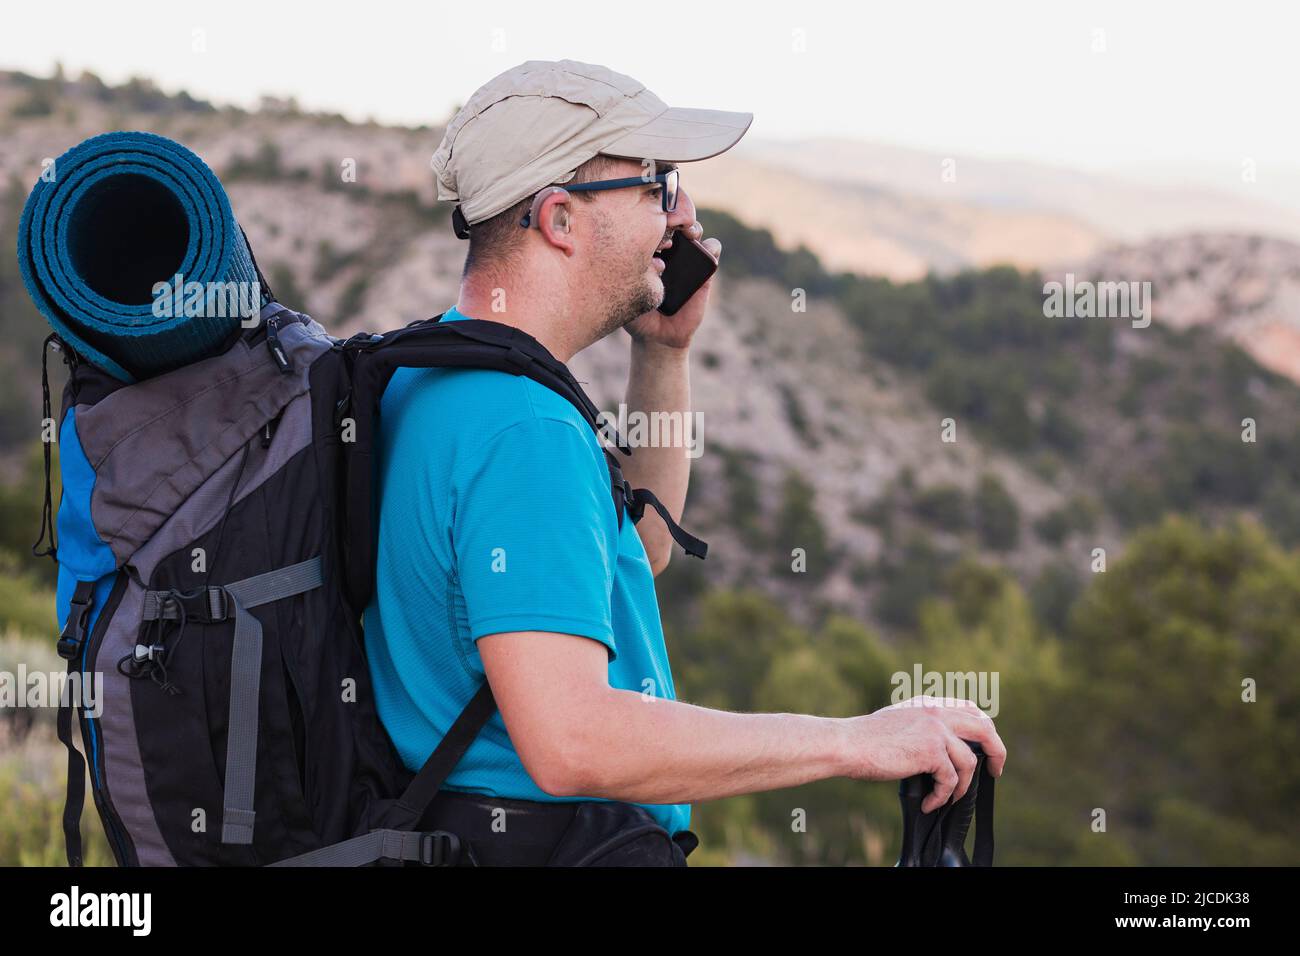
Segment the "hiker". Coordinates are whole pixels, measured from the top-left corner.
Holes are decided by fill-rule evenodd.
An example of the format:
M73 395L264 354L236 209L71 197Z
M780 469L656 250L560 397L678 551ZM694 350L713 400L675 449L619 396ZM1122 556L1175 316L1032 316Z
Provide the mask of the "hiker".
M692 803L841 776L886 781L929 772L939 781L926 810L964 793L977 762L962 738L981 742L997 774L1006 754L990 719L973 705L891 708L853 719L720 712L677 701L653 584L669 562L674 530L655 510L620 524L610 501L609 476L599 440L570 402L523 376L488 370L402 368L395 373L382 401L377 478L379 521L375 595L365 613L366 646L380 716L408 769L418 769L486 679L499 710L469 746L420 824L455 833L478 865L609 864L680 865L698 842L689 828ZM690 414L689 346L706 313L710 282L670 318L655 311L665 292L657 256L678 229L699 240L704 231L675 164L706 160L732 147L747 130L753 114L668 107L638 81L600 66L563 60L525 62L481 86L453 119L433 160L439 199L458 202L453 221L469 243L458 299L441 321L489 320L522 329L563 362L621 328L630 338L629 409ZM685 503L690 459L681 448L637 446L621 463L630 484L651 489L676 523ZM717 238L705 241L715 259L722 251Z

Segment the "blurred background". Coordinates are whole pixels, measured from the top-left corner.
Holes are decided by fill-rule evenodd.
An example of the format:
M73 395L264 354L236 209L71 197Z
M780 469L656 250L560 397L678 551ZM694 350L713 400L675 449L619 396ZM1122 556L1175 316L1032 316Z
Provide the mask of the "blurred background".
M353 5L67 2L7 8L0 37L0 671L56 670L52 562L30 557L41 514L40 356L47 325L28 300L13 256L19 211L45 160L95 132L147 129L184 142L218 172L279 298L339 333L396 327L454 304L465 250L435 194L429 161L454 110L483 82L525 59L580 59L635 76L670 104L754 112L753 128L730 153L683 169L682 184L725 249L709 315L693 347L692 394L705 423L683 525L711 542L707 563L676 557L657 585L679 697L712 707L849 716L889 705L900 671L997 673L997 726L1011 753L997 791L999 865L1263 865L1300 863L1300 415L1300 126L1294 122L1296 13L1268 4L860 4L741 4L551 8L521 4ZM896 784L839 781L695 806L696 864L893 864L902 837ZM54 710L0 707L0 865L61 865L65 755L54 734ZM1152 320L1046 317L1044 283L1069 274L1080 280L1152 283ZM616 413L627 378L627 342L614 335L572 363L597 404ZM112 865L96 814L86 810L87 862ZM64 369L50 365L56 404Z

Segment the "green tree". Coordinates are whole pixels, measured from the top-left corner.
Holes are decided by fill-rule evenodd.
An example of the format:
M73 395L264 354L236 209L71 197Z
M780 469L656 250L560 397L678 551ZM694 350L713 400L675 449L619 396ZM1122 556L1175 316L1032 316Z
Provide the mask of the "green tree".
M924 489L916 494L912 504L912 509L915 515L938 529L953 533L958 533L966 529L969 523L968 504L965 492L960 487L950 484L941 484Z
M754 692L767 673L774 657L807 644L807 635L790 620L782 608L769 598L755 591L732 592L719 590L711 593L702 601L697 622L685 632L673 659L679 694L702 705L729 709L754 710Z
M976 523L982 543L993 550L1004 551L1014 549L1019 544L1020 528L1019 510L1014 500L997 477L989 472L981 476L974 493L974 508L976 516Z
M945 570L952 560L950 555L942 551L925 535L913 532L897 551L883 557L876 567L875 577L882 583L874 598L874 609L878 617L884 624L900 629L908 629L915 625L920 603L939 591Z
M816 507L815 488L795 470L789 470L782 487L781 505L777 513L771 544L775 550L773 565L774 573L789 574L791 567L791 551L796 548L802 548L807 558L807 573L821 576L830 570L838 556L831 548L828 536Z
M1185 518L1171 516L1131 538L1124 556L1086 591L1072 619L1068 660L1076 675L1073 692L1062 701L1076 758L1092 770L1090 789L1067 798L1077 813L1085 815L1098 805L1106 807L1113 837L1127 844L1142 862L1158 865L1300 863L1300 827L1293 809L1300 804L1300 765L1293 759L1300 742L1300 685L1292 678L1300 666L1300 555L1281 551L1254 520L1240 519L1213 531Z

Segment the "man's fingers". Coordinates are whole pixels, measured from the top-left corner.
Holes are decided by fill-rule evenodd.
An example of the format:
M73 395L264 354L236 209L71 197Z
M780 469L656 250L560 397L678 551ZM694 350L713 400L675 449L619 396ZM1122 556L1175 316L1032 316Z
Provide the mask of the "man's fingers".
M1001 777L1007 754L1006 748L992 721L987 715L980 712L979 716L963 714L962 718L948 722L949 728L960 738L966 741L978 742L984 751L989 767L990 774L995 777Z
M954 789L952 797L954 802L962 798L967 791L974 776L974 772L978 765L978 759L965 741L952 732L945 741L954 766L958 774L958 784Z
M915 706L934 707L945 723L959 738L980 743L986 755L991 775L998 778L1002 775L1007 754L1006 748L991 718L973 702L958 698L930 696L921 695L893 706Z
M952 761L952 751L945 747L938 765L931 771L934 781L934 787L930 794L923 800L921 807L922 813L930 813L947 803L959 781L959 775Z
M979 742L986 756L990 774L995 777L1000 777L1004 771L1007 749L996 729L993 719L973 702L966 699L928 695L916 695L908 699L885 706L882 710L910 708L933 708L935 716L939 717L947 729L958 739L962 741L961 748L970 755L970 748L964 741ZM942 805L942 800L933 805Z

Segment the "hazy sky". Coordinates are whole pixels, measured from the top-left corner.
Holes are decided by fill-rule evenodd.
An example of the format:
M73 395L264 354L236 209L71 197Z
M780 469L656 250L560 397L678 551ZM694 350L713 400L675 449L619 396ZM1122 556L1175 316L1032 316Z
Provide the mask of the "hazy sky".
M170 92L182 89L216 101L252 105L262 93L296 97L304 107L404 123L440 122L481 83L522 60L570 58L603 64L641 80L669 104L755 112L751 135L778 138L836 135L971 155L1019 157L1094 169L1146 165L1238 164L1248 156L1264 167L1295 169L1300 158L1300 58L1295 49L1300 13L1284 3L995 3L703 2L578 4L362 2L300 4L265 0L105 2L8 3L0 17L0 67L47 73L58 60L72 76L87 67L111 82L146 74Z

